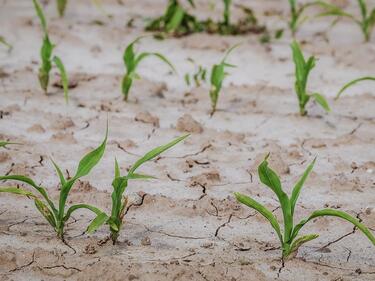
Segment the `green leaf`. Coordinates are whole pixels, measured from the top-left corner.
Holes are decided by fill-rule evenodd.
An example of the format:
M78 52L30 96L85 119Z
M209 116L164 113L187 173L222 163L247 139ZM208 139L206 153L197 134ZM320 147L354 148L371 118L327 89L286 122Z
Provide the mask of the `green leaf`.
M375 81L375 77L362 77L351 81L343 86L338 93L335 98L337 100L345 90L358 83L362 81L370 80L371 81Z
M316 161L316 157L310 165L309 165L305 171L302 176L296 184L292 192L291 199L290 197L291 207L291 213L293 217L295 206L297 201L301 190L305 182L312 170Z
M108 123L107 125L105 137L103 141L100 146L83 157L79 164L78 168L74 177L75 180L82 177L87 175L98 163L101 159L105 151L108 134Z
M69 84L67 75L64 65L59 57L55 56L54 56L53 60L55 64L59 70L63 87L65 100L68 105L69 98L68 93L68 86Z
M25 196L33 199L37 198L34 194L26 190L20 188L14 187L0 187L0 193L2 192L7 193L11 193L13 194Z
M237 48L243 44L241 41L240 43L238 43L229 48L226 52L222 61L223 62L225 62L229 55Z
M119 165L117 160L115 157L115 178L117 178L121 176L120 171Z
M125 75L123 78L122 83L122 93L124 96L124 100L126 101L128 100L129 92L133 82L133 80L129 75Z
M0 147L6 147L8 145L22 145L20 143L10 142L4 141L0 141Z
M286 193L282 189L280 180L277 174L273 170L268 167L268 160L269 154L268 154L258 168L258 172L259 176L261 182L269 187L277 196L281 206L283 213L284 221L285 241L288 242L293 228L293 221L291 209L291 204L289 199Z
M366 19L367 15L367 8L365 0L358 0L359 6L360 6L361 14L363 19Z
M63 17L64 15L67 3L67 0L57 0L57 6L58 12L60 17Z
M41 59L42 61L40 69L39 67L39 72L38 76L41 87L46 93L48 91L47 90L49 82L49 74L52 67L51 63L51 59L52 53L54 46L49 39L47 33L44 37L42 47L40 53Z
M177 72L176 71L172 63L165 57L159 53L153 53L143 52L145 53L141 53L136 59L135 62L135 66L136 66L144 59L149 56L154 56L158 58L162 61L166 63L172 70L173 72Z
M251 198L240 193L235 192L237 193L234 193L237 200L238 201L243 204L257 211L267 219L276 232L278 236L281 243L283 243L283 239L280 228L279 223L278 223L276 218L271 211L270 211L265 207L261 204Z
M172 32L176 30L180 25L184 17L185 12L183 8L179 5L175 7L176 8L172 17L168 22L166 26L166 31L168 32Z
M36 207L43 216L49 222L52 227L56 227L55 218L53 214L44 203L37 198L34 194L26 190L20 188L14 187L0 187L0 193L2 192L6 193L10 193L14 194L28 197L29 199L33 199Z
M13 49L13 47L10 43L9 44L3 36L0 36L0 43L7 47L9 52Z
M64 216L64 221L67 221L70 217L72 213L79 209L87 209L91 211L97 215L98 215L104 212L93 206L86 204L78 204L74 205L69 208Z
M314 99L325 111L330 112L331 110L327 101L324 96L321 95L317 93L315 93L311 95Z
M346 17L356 21L352 14L347 13L342 9L339 7L329 3L322 1L316 1L315 3L325 10L323 12L318 14L316 17L334 16L341 17Z
M288 254L290 254L298 250L301 245L315 239L319 237L319 235L317 234L312 234L308 235L302 236L296 239L292 244L290 250Z
M36 198L34 200L35 205L44 218L48 221L50 225L54 228L56 227L56 220L53 214L50 210L43 202Z
M51 159L52 162L59 177L61 186L63 187L66 183L66 181L64 176L61 170L57 164Z
M13 180L22 182L27 184L31 186L37 190L43 197L47 202L53 211L55 215L57 214L57 210L54 205L52 201L50 200L46 191L43 187L39 186L31 179L25 176L19 175L9 175L7 176L0 176L0 180Z
M330 216L338 217L347 221L351 223L359 229L372 243L375 247L375 238L374 236L366 226L359 222L359 220L353 217L347 213L342 211L330 209L321 209L323 210L318 210L313 212L308 218L303 220L298 224L294 227L292 238L295 238L302 227L307 223L317 217Z
M133 173L130 175L126 177L130 180L134 180L139 179L141 180L156 179L156 177L148 175L142 174Z
M137 168L146 162L151 160L163 152L174 146L185 139L190 135L188 134L177 138L174 140L165 145L160 146L148 152L134 164L131 168L128 173L128 179L133 174Z
M95 231L101 226L108 221L108 216L104 213L100 213L102 214L97 215L97 217L93 220L92 221L87 228L87 232L89 233L93 233Z
M38 17L39 17L43 31L46 35L47 33L47 27L46 20L44 15L43 10L39 1L37 0L33 0L34 7Z

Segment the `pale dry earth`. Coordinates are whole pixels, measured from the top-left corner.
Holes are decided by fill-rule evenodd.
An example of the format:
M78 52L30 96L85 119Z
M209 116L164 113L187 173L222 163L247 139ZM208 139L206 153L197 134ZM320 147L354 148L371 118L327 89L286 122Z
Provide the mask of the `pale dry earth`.
M308 164L317 156L317 163L298 201L297 218L302 219L314 210L326 207L344 210L358 217L375 232L375 84L365 83L349 91L337 102L332 101L336 91L347 81L363 75L375 75L375 39L364 45L359 28L346 20L331 28L329 19L307 22L298 33L298 38L304 41L303 50L320 58L309 83L311 89L326 94L334 110L328 115L312 103L309 107L309 116L300 118L293 89L293 68L289 45L292 39L288 31L281 40L268 45L260 45L258 36L250 35L240 37L197 34L182 38L157 41L150 37L143 39L138 49L165 53L175 64L179 73L173 76L164 65L153 59L144 61L139 70L143 79L135 83L128 103L123 103L119 87L124 68L122 62L123 48L133 39L143 33L144 19L161 14L166 0L104 1L103 9L113 17L106 17L87 0L71 1L64 19L57 18L53 0L46 7L52 41L58 43L55 52L63 59L70 77L78 85L70 90L70 104L65 106L61 88L51 87L47 97L41 92L37 79L41 31L30 0L2 1L0 5L0 33L15 46L9 54L3 46L0 50L1 71L0 138L23 143L0 151L0 174L27 174L48 189L56 200L58 193L58 179L51 164L50 157L72 174L81 156L99 144L104 135L107 117L110 125L109 140L104 158L92 173L75 186L70 197L70 203L87 202L109 211L111 186L115 156L121 165L123 173L143 153L182 134L184 130L193 131L188 139L142 168L142 172L156 175L156 181L132 181L127 191L132 199L118 246L99 243L108 236L108 228L104 227L93 235L82 234L93 215L85 212L76 213L69 223L66 236L68 246L56 239L55 235L28 199L4 195L0 195L0 280L238 280L375 280L375 249L365 237L348 223L332 218L319 219L306 226L302 233L319 233L321 237L301 247L296 257L286 262L282 269L277 237L267 222L260 215L233 200L233 191L249 194L281 216L274 194L259 182L256 168L266 153L271 152L271 166L278 171L288 192ZM184 84L183 75L193 69L187 58L192 58L207 67L221 59L223 50L238 41L244 44L232 54L230 61L238 66L227 79L220 99L218 112L210 119L209 112L208 86L189 88ZM286 25L287 1L233 1L252 5L261 22L273 30ZM206 1L200 1L199 17L213 16ZM130 28L125 24L134 17L134 27ZM57 73L53 70L53 82L58 81ZM357 12L353 3L348 9Z

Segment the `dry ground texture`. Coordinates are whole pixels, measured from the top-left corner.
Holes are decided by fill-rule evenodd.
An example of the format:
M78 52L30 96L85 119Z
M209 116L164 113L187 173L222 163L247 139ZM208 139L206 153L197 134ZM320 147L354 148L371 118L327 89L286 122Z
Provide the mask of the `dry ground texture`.
M301 247L297 255L282 267L277 236L262 216L234 201L233 192L238 191L252 196L280 215L279 205L273 193L259 182L256 168L266 153L271 151L271 166L278 171L288 192L310 161L317 155L318 160L297 204L297 219L303 218L314 210L326 207L344 210L360 219L375 232L375 99L374 84L364 83L344 94L339 101L333 102L334 95L345 82L360 76L375 74L375 41L365 44L359 28L346 20L331 28L329 18L306 23L297 34L305 52L320 57L310 79L310 88L326 95L334 111L328 115L313 103L309 105L308 117L300 117L293 87L294 82L290 48L291 36L287 31L283 38L268 45L262 45L255 34L237 37L201 34L159 41L150 37L143 39L138 48L162 53L175 63L179 75L171 75L162 63L153 59L145 60L138 71L144 78L135 83L128 103L121 102L120 83L123 72L122 51L129 42L143 33L144 19L161 15L166 0L103 0L103 7L111 18L98 11L88 0L70 1L64 18L58 18L54 1L44 1L52 40L57 43L56 52L64 60L69 76L76 86L70 90L70 104L66 107L61 88L51 87L47 97L41 92L37 79L41 33L31 0L0 0L0 32L14 47L10 54L2 46L0 51L1 71L0 138L23 143L0 151L0 174L26 174L48 188L55 198L58 194L58 182L50 158L72 173L81 156L99 144L104 135L107 116L110 122L109 142L103 159L93 172L73 188L69 203L89 202L109 211L114 158L118 159L123 171L141 154L180 135L186 130L194 131L190 138L142 168L142 172L155 175L157 180L131 182L127 190L132 202L126 213L126 223L117 246L102 242L109 234L105 226L93 235L82 234L93 215L87 212L76 213L69 223L66 236L69 247L57 239L53 231L36 210L31 200L2 194L0 198L0 280L231 280L375 280L375 251L371 243L348 223L334 218L321 218L308 225L305 233L320 233L321 237ZM239 42L245 42L233 54L229 61L238 66L226 80L216 114L210 119L208 87L190 88L185 85L182 74L192 70L188 57L193 58L206 67L221 59L225 48ZM286 26L288 11L287 1L274 0L234 2L252 5L261 22L273 30ZM205 1L199 1L199 16L215 15ZM338 1L348 5L347 9L357 13L356 1ZM53 70L52 82L58 81L57 70ZM134 27L127 27L126 22L132 18Z

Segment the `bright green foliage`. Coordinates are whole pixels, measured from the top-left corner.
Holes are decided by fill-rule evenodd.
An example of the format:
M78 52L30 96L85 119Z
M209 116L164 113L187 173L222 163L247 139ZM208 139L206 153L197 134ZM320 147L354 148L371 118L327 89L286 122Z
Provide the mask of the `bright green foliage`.
M97 208L86 204L78 204L72 206L66 210L66 202L71 189L77 180L89 174L92 169L98 164L104 153L106 145L108 129L104 140L100 146L83 157L79 163L76 173L72 178L65 178L61 170L57 164L52 161L60 180L61 188L59 198L59 203L57 207L51 200L45 188L36 184L32 179L22 175L14 175L0 176L0 180L13 180L25 183L32 187L41 195L42 199L33 193L20 188L8 187L0 188L0 192L4 192L22 195L34 200L34 202L38 210L54 229L61 240L64 236L64 228L65 224L68 220L73 212L78 209L85 208L95 213L97 216L89 225L88 230L96 226L100 217L101 220L105 216L105 220L108 219L105 214Z
M184 77L186 83L189 87L191 84L192 79L194 82L196 87L200 87L201 83L205 82L206 81L207 71L205 68L200 65L197 65L193 59L189 58L188 61L192 63L195 67L196 69L194 73L192 74L186 73Z
M241 44L237 44L228 49L224 57L220 63L218 64L213 65L211 71L211 76L210 80L211 84L211 88L209 93L211 101L211 117L216 111L217 103L224 79L228 74L224 71L228 67L235 67L234 65L230 64L229 65L226 61L230 53Z
M159 17L149 23L146 27L146 31L160 31L176 35L177 36L185 35L190 33L202 31L202 27L198 20L193 16L188 13L178 0L169 0L166 10L163 16ZM194 3L192 0L188 0L189 4L195 8Z
M0 43L3 44L6 48L7 46L9 53L13 48L13 46L9 43L6 41L5 37L1 36L0 37Z
M56 56L54 56L53 61L59 70L61 78L63 88L64 92L64 95L66 103L68 103L69 99L68 92L68 87L69 83L68 78L66 73L65 68L60 58Z
M315 5L312 3L306 3L299 6L298 5L297 0L289 0L290 7L291 17L289 24L289 26L291 30L293 35L295 35L300 25L305 21L306 21L307 17L302 17L305 10L310 6Z
M299 232L304 225L315 218L325 216L335 216L350 222L365 234L375 247L375 238L368 228L363 225L359 220L342 211L330 209L324 209L315 211L306 219L301 220L297 225L294 225L294 221L295 207L299 196L303 186L314 166L315 160L310 164L294 187L290 197L286 194L282 188L281 182L276 172L269 168L267 160L269 156L269 154L258 168L259 177L261 182L267 186L276 194L282 210L283 215L284 229L282 231L278 221L274 214L262 204L247 196L237 193L235 195L238 201L257 211L268 220L275 231L280 241L282 249L282 255L283 259L289 256L298 249L301 245L318 237L320 235L314 234L298 236Z
M53 50L55 46L50 40L48 33L47 23L41 6L38 0L33 0L35 10L40 21L42 29L44 34L42 46L40 51L41 63L39 70L38 76L41 87L46 94L48 90L49 81L50 77L50 72L52 68L52 62L54 62L59 70L62 81L64 92L65 100L68 101L68 80L64 65L63 66L62 60L55 56L52 61Z
M375 7L370 11L367 5L365 0L357 0L360 9L361 15L360 19L356 18L355 16L344 11L344 10L337 6L330 4L324 2L319 4L326 10L317 16L334 16L340 18L346 18L350 19L356 23L360 27L363 34L367 43L370 39L375 26Z
M112 242L115 244L118 238L121 229L123 224L123 220L125 213L127 205L127 197L123 195L128 185L128 180L139 179L143 180L148 179L154 178L151 176L140 174L134 172L143 164L153 159L159 155L163 152L169 149L174 146L188 137L188 135L184 135L176 139L165 145L160 146L150 151L137 161L133 165L130 169L125 176L121 176L119 166L117 160L115 162L115 177L112 183L113 191L111 196L112 200L112 209L110 217L108 220L103 219L94 226L89 229L89 233L95 231L101 224L106 223L108 224L110 229Z
M57 6L58 12L60 17L63 17L65 12L66 7L68 0L57 0Z
M295 89L298 99L299 103L300 113L303 116L307 114L307 112L305 108L307 103L309 102L311 98L315 100L322 108L328 112L331 111L327 101L322 95L317 93L309 94L307 90L307 84L310 72L315 66L316 59L312 56L306 61L298 43L295 40L291 45L295 67Z
M134 51L134 45L143 37L139 37L129 44L126 48L124 52L123 57L124 64L126 68L126 73L122 80L122 92L124 96L124 101L128 101L128 95L134 79L139 79L140 77L136 72L138 66L141 61L149 56L153 56L158 58L164 62L175 72L175 68L164 56L159 53L153 53L145 52L138 54Z
M8 145L14 145L15 144L19 145L20 143L11 142L5 141L0 141L0 147L6 147Z
M183 6L181 5L180 0L169 0L166 10L164 15L152 21L146 28L147 31L158 31L177 36L181 36L199 32L216 33L224 35L234 35L250 33L261 33L266 31L266 27L258 25L256 17L251 9L241 5L238 5L246 16L235 24L230 23L232 0L223 0L224 7L223 20L219 22L216 22L211 19L200 21L194 16L189 14ZM195 7L193 1L188 1L192 7Z
M231 14L230 11L230 7L232 3L232 0L223 0L224 4L224 14L223 12L224 25L229 26L230 24L230 18Z
M47 34L44 37L40 55L41 55L42 64L40 68L39 69L39 73L38 75L40 84L45 93L47 93L47 91L49 83L49 77L52 66L52 60L51 62L52 53L54 46L51 42Z
M337 100L345 90L349 88L362 81L375 81L375 77L362 77L351 81L343 86L338 93L335 98Z

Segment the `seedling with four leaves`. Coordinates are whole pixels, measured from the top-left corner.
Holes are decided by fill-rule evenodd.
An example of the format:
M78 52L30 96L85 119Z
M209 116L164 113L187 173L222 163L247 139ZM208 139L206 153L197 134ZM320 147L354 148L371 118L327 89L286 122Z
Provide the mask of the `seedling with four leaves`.
M111 215L106 219L98 217L97 221L92 224L93 227L89 227L87 231L92 232L99 228L101 224L107 223L109 226L111 235L110 237L114 245L118 238L119 234L124 222L123 220L125 213L128 201L127 196L124 196L129 180L137 180L135 179L145 180L155 178L152 176L135 173L138 168L143 164L153 159L165 151L169 149L185 139L190 135L184 135L172 141L165 145L160 146L150 151L137 161L133 165L129 170L125 176L121 176L120 168L116 159L115 163L115 177L112 183L113 191L111 196L112 200L112 208Z
M39 69L39 73L38 76L41 87L45 93L47 93L49 82L50 76L50 72L52 68L52 61L56 65L60 73L62 84L63 85L65 101L68 102L69 97L68 96L68 78L66 73L65 68L60 58L56 56L52 57L53 50L55 46L50 40L48 33L47 25L46 21L41 5L38 0L33 0L35 10L39 18L44 35L43 42L40 53L41 57L41 65Z
M298 238L298 234L305 224L316 218L326 216L332 216L340 218L351 223L361 231L362 231L375 247L375 237L366 226L365 226L357 219L345 212L333 209L323 209L315 211L307 218L300 221L298 224L294 225L294 221L295 209L297 201L303 186L314 166L315 160L310 164L296 184L293 189L291 197L286 194L283 189L279 177L275 171L268 167L268 160L269 155L268 154L258 168L258 172L260 181L271 189L276 194L282 210L283 215L284 229L282 230L277 219L273 213L263 205L255 200L247 196L240 193L235 193L237 200L241 203L255 210L266 218L276 232L281 244L283 260L289 257L292 253L296 252L301 245L312 240L317 238L319 234L311 234L300 236Z
M314 93L310 94L307 89L307 84L310 72L315 66L315 62L316 60L314 56L312 56L306 61L298 43L295 40L291 45L295 67L295 90L298 98L300 113L303 116L307 114L307 112L305 108L310 99L314 99L325 111L329 112L330 108L326 99L322 95L318 93Z
M106 214L97 208L87 204L78 204L71 206L66 210L66 204L70 191L77 180L89 174L92 169L96 166L101 159L104 153L106 145L108 130L107 130L105 138L99 147L84 156L79 163L76 173L72 178L65 178L61 170L57 164L52 161L60 180L61 188L59 195L59 202L57 207L50 198L45 188L37 184L30 178L23 175L14 175L0 176L0 180L12 180L28 184L38 192L41 198L35 194L24 189L16 187L1 187L0 192L10 193L27 197L34 200L35 205L38 210L54 229L60 239L64 240L64 228L66 223L74 211L84 208L89 210L96 214L96 218L89 225L88 229L94 228L103 221L107 219Z
M153 56L158 58L169 66L173 72L176 72L174 67L162 54L158 53L143 52L139 54L136 53L134 49L134 45L144 37L139 37L129 44L126 48L124 52L123 57L124 64L126 68L126 73L122 80L122 93L124 97L124 101L128 101L129 92L133 83L133 79L139 79L140 77L136 72L139 64L142 60L148 57Z

